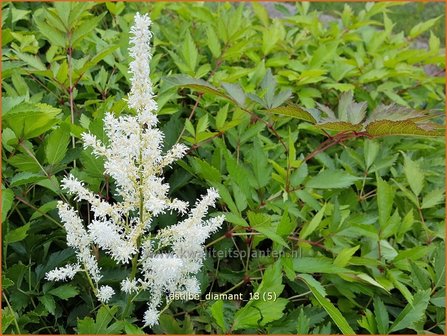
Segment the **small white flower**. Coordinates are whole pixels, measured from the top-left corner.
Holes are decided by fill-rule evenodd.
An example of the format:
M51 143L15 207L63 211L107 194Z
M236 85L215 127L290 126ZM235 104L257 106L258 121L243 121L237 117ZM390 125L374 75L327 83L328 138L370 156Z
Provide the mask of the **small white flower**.
M158 323L159 313L157 310L152 307L148 307L150 308L144 313L144 326L152 326Z
M97 293L97 298L103 303L107 303L115 293L115 292L112 287L108 286L100 286Z
M184 284L185 288L185 292L192 294L199 294L201 293L199 281L194 277L187 279L186 280Z
M130 294L138 291L138 282L135 280L130 280L127 278L122 281L121 282L121 290L127 294Z
M71 279L75 276L75 274L81 270L79 264L68 264L68 265L58 268L55 269L46 273L45 278L50 281L63 281Z

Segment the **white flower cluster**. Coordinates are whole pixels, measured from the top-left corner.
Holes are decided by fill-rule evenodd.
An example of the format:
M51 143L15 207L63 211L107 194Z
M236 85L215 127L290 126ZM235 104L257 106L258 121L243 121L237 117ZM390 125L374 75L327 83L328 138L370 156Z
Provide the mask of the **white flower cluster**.
M212 188L199 200L183 221L156 233L152 232L152 218L167 211L176 211L186 215L188 206L186 202L168 197L169 184L165 183L162 174L164 168L185 155L187 148L180 144L174 146L166 154L162 153L163 133L157 128L156 103L153 98L152 84L149 77L150 41L152 35L149 29L151 22L148 16L136 13L134 25L131 29L130 52L133 60L130 64L131 88L128 99L129 108L136 110L136 115L115 117L109 112L104 119L104 129L109 139L108 143L103 143L92 134L83 134L84 148L91 148L94 156L105 158L105 174L113 178L116 185L116 196L121 202L110 204L87 189L84 184L71 174L62 180L62 188L74 196L76 201L86 201L90 204L93 217L89 224L85 226L78 212L66 203L58 202L59 214L67 233L67 244L76 251L78 262L48 272L45 277L51 281L72 279L77 272L85 270L94 285L97 298L105 304L116 294L112 287L98 284L103 276L93 249L100 248L119 264L132 264L132 271L126 279L121 282L121 290L128 295L137 295L142 291L149 291L151 296L144 318L145 325L153 325L157 323L161 306L166 302L166 294L174 292L199 293L200 289L195 275L202 265L205 240L222 225L224 218L220 216L205 220L208 208L213 206L219 194Z

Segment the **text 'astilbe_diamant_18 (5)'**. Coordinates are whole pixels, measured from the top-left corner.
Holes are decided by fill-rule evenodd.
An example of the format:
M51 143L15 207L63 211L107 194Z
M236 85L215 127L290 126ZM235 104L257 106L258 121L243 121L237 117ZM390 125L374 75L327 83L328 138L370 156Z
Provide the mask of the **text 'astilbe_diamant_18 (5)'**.
M105 304L112 300L116 290L110 286L101 284L102 270L93 251L94 246L98 247L110 256L118 264L127 266L129 274L121 283L121 289L129 298L147 290L151 296L143 321L147 327L157 323L163 305L168 305L166 293L200 294L200 289L196 274L202 266L205 240L223 224L224 216L218 216L205 219L209 207L213 206L219 195L212 187L189 211L187 202L168 198L169 184L163 182L163 169L184 156L187 149L183 144L174 145L168 152L162 154L163 133L157 127L157 104L154 100L150 75L149 61L151 57L150 41L152 36L150 29L151 20L148 16L137 13L131 31L129 52L133 60L130 64L131 88L128 98L128 107L136 111L135 115L115 117L109 112L104 119L104 130L110 140L105 144L91 134L83 133L83 148L91 148L93 155L105 158L104 172L115 181L117 197L120 201L112 204L102 199L86 188L83 183L70 174L62 180L62 188L74 197L77 202L86 201L90 204L94 219L86 226L78 213L71 205L60 201L58 205L59 214L67 233L67 244L76 251L77 263L66 265L48 272L45 277L51 281L72 279L78 271L85 273L99 301ZM152 224L153 218L168 211L178 211L185 219L172 226L153 232Z

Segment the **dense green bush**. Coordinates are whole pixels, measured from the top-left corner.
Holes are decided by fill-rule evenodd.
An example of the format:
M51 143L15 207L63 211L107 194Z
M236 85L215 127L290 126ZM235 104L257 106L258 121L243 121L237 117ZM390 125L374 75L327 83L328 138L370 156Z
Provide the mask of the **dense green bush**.
M113 201L115 184L104 175L103 162L82 149L79 136L87 130L104 140L103 119L105 112L125 113L129 79L128 32L135 12L149 13L153 21L154 53L151 63L153 81L159 107L160 128L165 132L165 149L180 141L191 146L187 157L165 173L173 196L192 202L211 184L222 196L216 211L226 214L225 227L208 242L209 254L200 276L204 301L174 301L161 317L159 325L144 332L167 333L402 333L444 333L445 314L444 195L444 139L430 136L440 132L410 109L444 111L445 58L440 41L431 31L444 17L419 23L407 35L394 29L388 13L397 13L406 6L382 2L365 4L362 10L354 12L348 5L331 21L323 23L310 3L297 3L297 14L271 19L262 4L172 3L56 3L52 4L30 3L2 3L2 96L2 131L3 333L139 333L147 296L138 297L129 316L122 316L126 297L118 296L105 307L97 304L86 279L80 276L63 285L44 280L45 272L74 259L74 252L66 246L65 233L57 213L56 201L69 197L60 190L60 179L70 171L102 198ZM392 122L402 122L396 132L390 123L384 133L396 136L378 137L340 127L321 127L321 122L307 118L304 110L315 112L320 103L335 109L341 105L337 117L342 121L350 91L356 101L366 101L368 116L383 104L397 103L407 108L385 110ZM103 282L114 287L127 275L120 269L114 269L110 258L101 254L98 261L108 273ZM245 300L205 300L206 293L242 293ZM177 216L165 214L154 223L161 228L178 222ZM295 118L269 113L292 103ZM428 49L415 49L414 44L422 34L428 35ZM82 203L77 205L88 221L89 208ZM358 118L354 105L350 106L351 116Z

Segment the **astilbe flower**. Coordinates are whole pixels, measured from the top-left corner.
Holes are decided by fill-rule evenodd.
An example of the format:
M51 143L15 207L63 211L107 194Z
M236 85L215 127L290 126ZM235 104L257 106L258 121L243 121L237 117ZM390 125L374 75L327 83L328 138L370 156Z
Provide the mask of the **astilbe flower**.
M150 46L151 33L149 29L151 22L148 16L137 13L132 27L129 52L133 60L130 64L131 88L128 98L128 107L136 111L136 116L127 115L116 118L108 112L104 119L104 128L109 140L108 144L103 143L92 134L84 133L82 137L84 148L91 148L94 156L105 158L104 172L115 181L117 197L122 201L112 204L103 200L85 187L83 183L71 174L62 180L62 189L75 196L75 201L88 201L94 218L85 226L78 212L65 202L58 202L59 215L67 233L67 244L75 250L79 262L49 271L46 275L47 280L71 280L77 272L84 271L92 281L97 298L104 303L108 303L116 292L112 287L99 284L102 274L93 250L94 245L108 254L119 264L126 265L132 263L132 272L121 283L121 290L129 295L146 290L151 293L144 319L145 324L150 326L157 323L161 306L166 299L166 293L178 292L195 294L201 292L195 275L201 267L204 254L204 243L208 236L222 225L224 218L220 216L205 220L208 208L213 206L219 194L212 188L199 200L184 220L157 233L151 232L152 217L174 210L186 215L188 206L186 202L168 197L169 185L165 183L162 174L164 168L185 155L187 148L181 144L174 145L166 154L162 153L163 134L157 127L157 104L154 100L150 75L149 61L151 57Z

